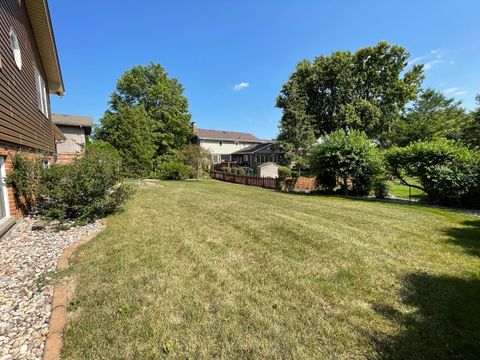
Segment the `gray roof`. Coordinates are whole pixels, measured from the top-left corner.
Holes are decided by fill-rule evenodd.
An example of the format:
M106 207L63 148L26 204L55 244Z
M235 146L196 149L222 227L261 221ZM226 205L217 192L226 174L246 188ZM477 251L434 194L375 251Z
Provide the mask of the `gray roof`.
M256 153L256 152L265 148L267 148L273 144L273 142L263 142L265 143L255 144L251 145L235 152L232 154L240 154L238 155L247 154L251 154Z
M195 130L195 134L198 138L202 139L221 140L243 141L248 142L264 142L253 135L248 133L228 131L214 130L196 128Z
M93 119L92 117L72 115L57 114L53 114L51 115L53 123L57 125L73 126L84 127L92 127L93 125Z

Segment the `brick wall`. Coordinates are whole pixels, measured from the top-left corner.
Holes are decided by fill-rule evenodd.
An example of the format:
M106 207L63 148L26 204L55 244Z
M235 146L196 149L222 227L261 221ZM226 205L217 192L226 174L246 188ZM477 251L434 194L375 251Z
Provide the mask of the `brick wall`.
M56 163L60 165L68 164L70 163L76 158L80 156L82 156L82 154L78 154L74 153L69 154L65 153L66 154L57 154L57 158Z
M0 154L4 159L4 163L6 175L7 175L13 170L12 157L16 154L16 149L9 147L5 144L0 144ZM7 190L9 203L10 215L13 217L20 217L21 214L16 205L13 193L13 190L11 186L7 186Z
M51 154L46 155L42 153L12 145L6 143L0 142L0 156L3 156L6 175L10 174L13 169L13 165L12 160L13 156L18 152L24 154L29 157L36 158L34 157L48 158L52 163L53 159L53 155ZM22 214L15 200L12 186L7 186L7 190L9 203L10 216L18 218L22 216Z
M317 183L315 178L301 176L296 180L294 191L309 191L317 189Z

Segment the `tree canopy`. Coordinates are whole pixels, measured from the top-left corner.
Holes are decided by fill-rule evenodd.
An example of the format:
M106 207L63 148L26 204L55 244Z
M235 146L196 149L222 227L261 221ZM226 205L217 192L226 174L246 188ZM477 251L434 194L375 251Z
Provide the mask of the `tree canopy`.
M143 148L142 157L150 153L150 132L152 136L154 150L152 156L160 159L173 154L190 140L192 136L190 121L191 116L189 112L187 98L183 95L184 89L177 79L169 77L167 71L159 64L151 63L146 66L136 66L124 73L117 82L115 90L112 94L109 103L109 107L104 116L100 121L100 125L96 131L95 138L100 140L111 141L113 145L121 149L126 149ZM135 146L133 142L139 140L129 138L130 133L139 133L142 127L147 138L141 145ZM139 124L131 124L136 121ZM138 154L137 150L133 151Z
M448 98L441 93L432 89L427 89L421 92L416 102L402 115L394 125L391 134L391 142L397 145L405 146L414 141L424 141L433 140L441 138L456 139L460 139L462 135L462 131L465 126L469 124L470 116L461 106L461 102L456 101L452 98Z
M480 148L480 93L476 98L478 106L476 110L473 112L469 122L463 129L462 140L469 146L473 148L478 147Z
M407 70L409 54L403 47L389 44L383 41L372 47L365 47L353 53L346 51L337 51L328 56L319 56L312 61L304 60L298 64L295 71L283 86L276 105L283 111L279 138L283 144L298 147L295 128L311 129L315 137L340 129L364 131L368 137L380 140L386 139L393 123L409 101L415 100L423 78L423 65L413 65L411 69Z

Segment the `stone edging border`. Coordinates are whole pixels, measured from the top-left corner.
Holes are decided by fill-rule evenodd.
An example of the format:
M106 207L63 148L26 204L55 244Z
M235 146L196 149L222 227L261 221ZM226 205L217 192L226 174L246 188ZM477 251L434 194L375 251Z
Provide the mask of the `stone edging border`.
M64 279L54 285L51 307L51 312L49 326L49 332L46 339L42 360L59 360L63 343L63 332L66 321L68 294L68 281ZM69 260L77 248L91 240L104 230L107 224L105 218L102 222L103 227L75 242L66 249L64 251L57 261L57 271L68 269Z

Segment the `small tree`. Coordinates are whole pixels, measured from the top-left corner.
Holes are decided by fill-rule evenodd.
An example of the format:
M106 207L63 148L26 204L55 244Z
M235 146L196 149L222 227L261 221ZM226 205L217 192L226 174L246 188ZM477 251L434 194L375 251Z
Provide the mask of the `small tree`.
M282 146L285 156L285 164L288 166L292 165L299 169L305 169L308 165L308 158L310 151L316 140L313 127L313 117L306 114L306 96L302 93L302 89L297 86L292 85L289 91L289 97L282 100L279 98L278 102L283 105L283 113L279 127L280 132L277 141Z
M402 148L395 147L386 152L386 158L391 170L400 180L405 185L423 190L434 203L461 204L461 199L474 189L478 181L479 169L478 155L471 151L462 144L444 139L440 139L432 142L417 142ZM417 177L421 185L415 185L408 182L407 177Z
M343 130L338 130L321 138L321 142L313 148L311 159L311 170L317 177L321 185L328 190L332 190L336 187L337 179L342 179L342 190L347 196L349 192L349 182L351 182L351 190L356 194L366 195L370 192L376 180L384 174L383 160L376 146L369 140L364 132L357 131L353 130L348 133Z
M178 158L187 165L193 167L195 170L195 176L198 181L199 173L203 170L208 170L212 163L212 155L210 151L196 144L188 144L183 147L178 155Z

